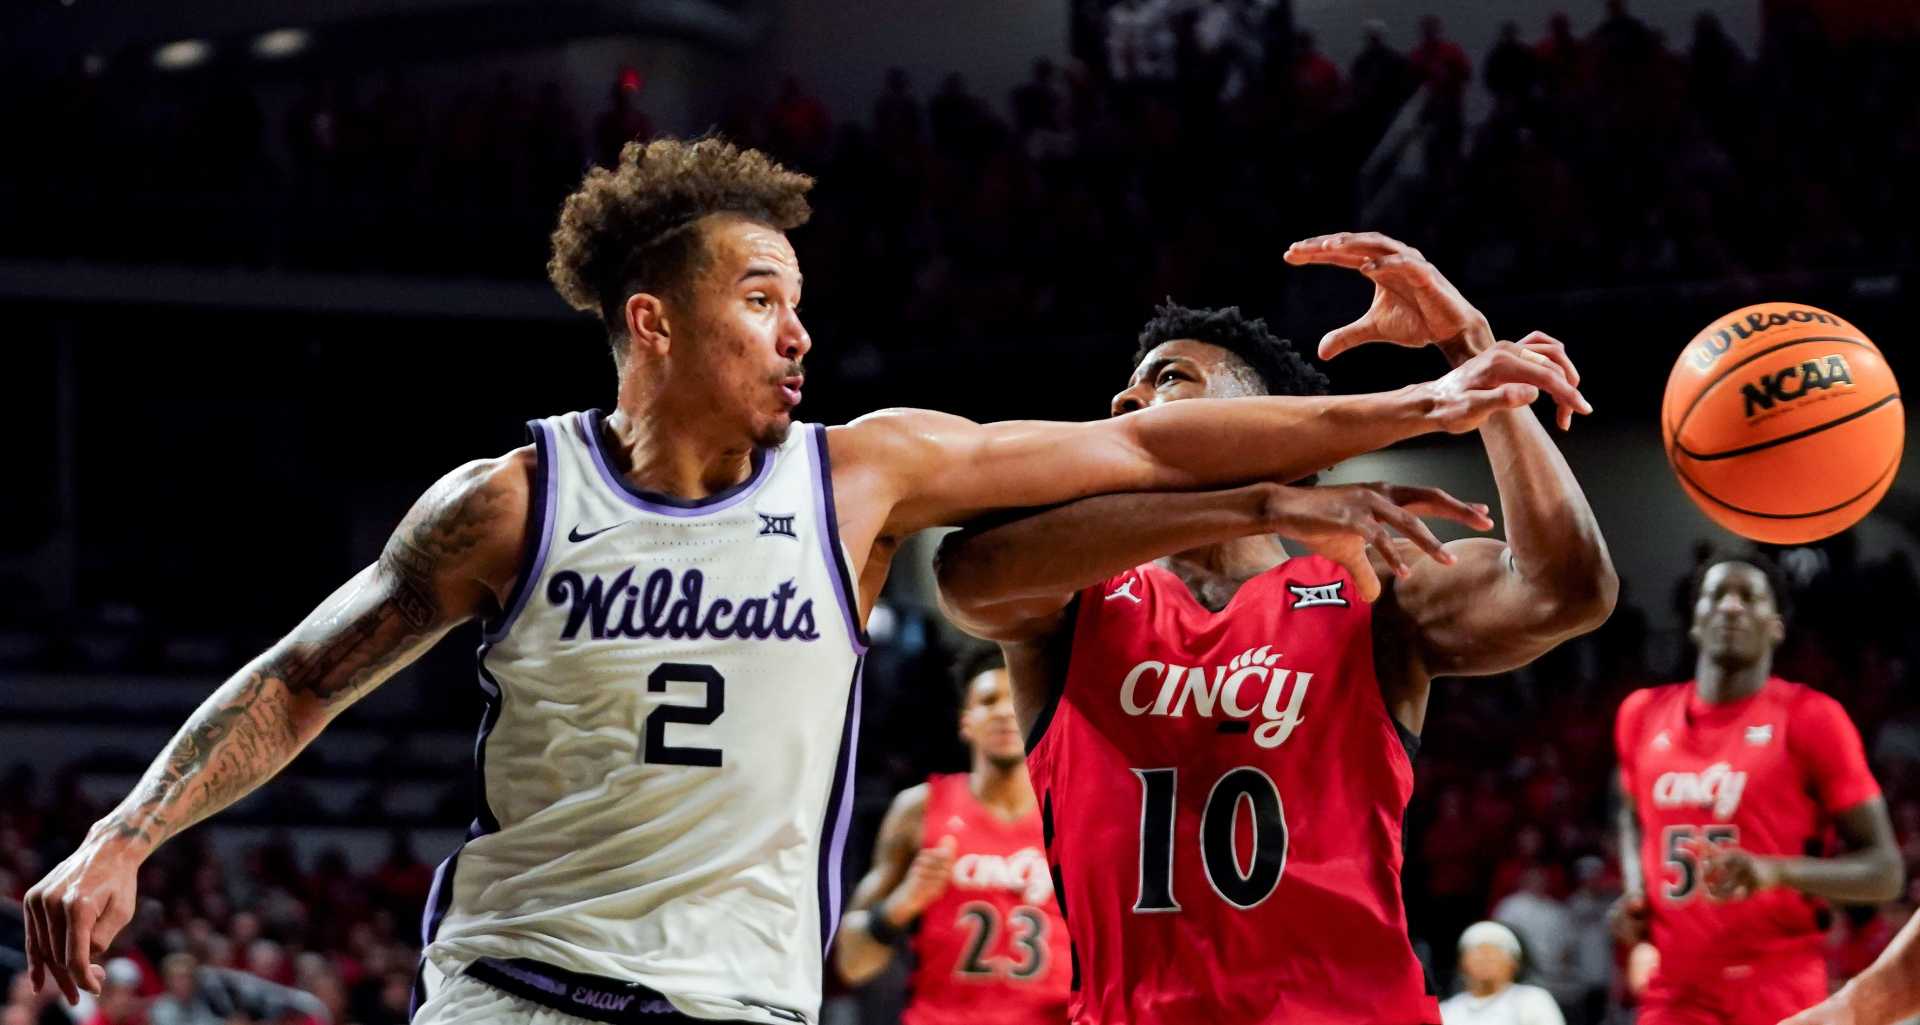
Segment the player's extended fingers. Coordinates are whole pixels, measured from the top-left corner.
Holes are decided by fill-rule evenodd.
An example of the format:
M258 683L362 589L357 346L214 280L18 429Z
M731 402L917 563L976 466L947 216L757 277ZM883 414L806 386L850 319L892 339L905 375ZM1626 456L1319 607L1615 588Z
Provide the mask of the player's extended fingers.
M1384 525L1413 543L1424 553L1439 562L1448 563L1452 559L1440 542L1418 515L1392 500L1383 497L1373 513ZM1386 545L1394 551L1391 557L1382 554L1395 569L1397 575L1403 576L1411 570L1402 556L1398 544L1389 539Z
M1570 413L1591 414L1593 409L1566 370L1569 365L1555 360L1549 354L1535 349L1526 348L1519 351L1528 359L1540 365L1552 367L1566 385L1551 389L1557 403L1567 415L1567 426L1570 426Z
M1374 519L1366 525L1362 533L1369 547L1376 553L1395 577L1404 578L1411 572L1404 555L1395 542L1394 534L1385 524L1382 519ZM1384 509L1379 511L1379 515L1384 517L1385 513Z
M1376 233L1340 232L1297 241L1290 246L1284 255L1286 262L1296 265L1314 264L1359 269L1362 263L1402 251L1407 247Z
M1375 231L1348 232L1350 245L1378 247L1392 253L1404 254L1416 260L1424 260L1423 254L1413 246L1387 234Z
M1382 585L1366 553L1366 548L1362 546L1351 549L1351 554L1338 557L1336 561L1342 564L1353 578L1362 600L1369 602L1377 600L1382 590Z
M1357 268L1371 280L1403 289L1442 287L1446 284L1445 280L1432 265L1417 255L1403 252L1392 252L1363 261Z
M1521 408L1532 404L1540 396L1540 388L1531 384L1510 383L1491 388L1467 393L1466 399L1470 406L1479 412L1491 413L1501 410Z
M68 899L68 918L64 949L65 969L79 985L97 994L99 988L93 977L93 930L100 908L93 898L82 895Z
M1389 485L1384 492L1393 502L1418 516L1447 519L1477 530L1486 530L1493 526L1488 505L1480 503L1470 503L1459 499L1442 489L1423 486Z
M36 994L44 987L47 976L47 963L50 959L46 928L43 915L40 909L41 895L35 890L30 890L22 902L25 927L26 954L32 983Z
M1586 413L1592 409L1558 364L1539 352L1517 347L1510 347L1500 351L1514 355L1514 362L1502 365L1502 377L1532 384L1551 395L1558 404Z
M67 929L65 920L70 908L65 900L43 893L40 903L43 919L44 963L55 984L71 1005L79 1002L80 991L74 979L67 969L66 954Z
M1383 340L1383 335L1369 318L1363 318L1326 333L1319 343L1317 354L1320 359L1329 360L1349 349L1372 342Z
M1581 375L1567 353L1564 343L1543 332L1535 330L1523 337L1517 344L1524 349L1541 353L1561 365L1570 381L1577 387L1581 380Z

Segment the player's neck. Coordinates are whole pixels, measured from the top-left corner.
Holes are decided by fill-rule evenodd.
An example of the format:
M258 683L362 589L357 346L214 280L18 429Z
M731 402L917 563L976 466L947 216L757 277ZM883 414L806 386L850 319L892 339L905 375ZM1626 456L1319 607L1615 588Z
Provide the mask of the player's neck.
M1703 654L1696 663L1696 694L1706 704L1726 704L1742 700L1758 693L1772 674L1770 658L1742 665L1724 665Z
M1477 979L1469 978L1467 982L1467 989L1470 994L1479 998L1486 998L1497 994L1511 984L1489 979Z
M1004 769L977 754L970 775L969 786L976 799L1007 818L1016 819L1023 817L1035 807L1036 799L1024 762Z
M1290 556L1278 539L1270 535L1258 535L1177 553L1161 560L1163 566L1182 580L1202 605L1216 611L1223 607L1246 581L1286 561Z
M614 457L615 471L639 489L696 501L743 482L752 472L753 443L741 436L715 437L689 427L703 423L698 416L681 415L658 404L630 405L623 386L621 406L608 416L601 437Z

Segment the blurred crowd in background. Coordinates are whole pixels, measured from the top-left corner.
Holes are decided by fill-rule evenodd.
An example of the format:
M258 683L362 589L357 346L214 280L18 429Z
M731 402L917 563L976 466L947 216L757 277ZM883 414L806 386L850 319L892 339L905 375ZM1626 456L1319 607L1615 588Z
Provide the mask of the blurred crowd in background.
M1294 238L1362 223L1412 239L1464 281L1527 290L1810 268L1895 264L1920 258L1920 199L1900 184L1920 176L1920 41L1881 34L1836 42L1788 9L1769 20L1758 53L1746 53L1708 13L1686 38L1665 38L1618 0L1596 25L1545 12L1537 24L1509 24L1489 52L1468 54L1437 14L1411 26L1370 23L1364 48L1344 69L1249 0L1133 0L1082 14L1080 60L1035 62L1030 79L1006 96L979 96L958 72L933 83L889 73L868 110L832 110L791 77L766 97L732 95L714 129L819 174L818 217L796 240L815 281L808 304L826 315L851 310L876 332L984 333L1005 322L1040 331L1124 327L1148 303L1170 294L1190 303L1237 301L1272 287L1258 238ZM590 163L611 163L624 143L655 131L644 71L623 69L600 110L578 111L557 82L501 77L435 96L399 72L317 80L275 120L248 84L213 74L142 90L82 73L1 99L20 136L39 140L11 157L16 202L4 206L0 246L15 254L539 279L556 207Z

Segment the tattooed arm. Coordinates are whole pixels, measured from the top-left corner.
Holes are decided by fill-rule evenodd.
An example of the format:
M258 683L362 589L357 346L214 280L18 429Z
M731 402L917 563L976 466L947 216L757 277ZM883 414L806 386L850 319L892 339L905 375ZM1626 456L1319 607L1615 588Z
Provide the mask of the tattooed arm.
M412 508L377 559L320 604L297 628L217 689L177 733L126 799L91 829L81 847L29 890L25 898L28 961L36 990L50 975L70 1002L82 988L98 993L105 972L95 961L134 913L135 882L139 866L158 844L236 801L278 773L339 713L429 648L454 626L501 607L513 584L525 531L534 453L528 447L498 459L467 464L436 483Z

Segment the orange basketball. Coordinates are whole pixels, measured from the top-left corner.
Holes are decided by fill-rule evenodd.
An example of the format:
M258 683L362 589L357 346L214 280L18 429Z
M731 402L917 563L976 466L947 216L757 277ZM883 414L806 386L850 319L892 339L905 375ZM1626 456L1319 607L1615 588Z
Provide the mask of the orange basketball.
M1731 531L1757 541L1786 544L1811 541L1837 533L1860 521L1886 493L1895 476L1903 449L1904 415L1897 384L1877 347L1845 319L1814 307L1790 303L1766 303L1739 309L1707 327L1686 346L1669 377L1661 417L1666 452L1684 490L1708 516Z

